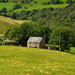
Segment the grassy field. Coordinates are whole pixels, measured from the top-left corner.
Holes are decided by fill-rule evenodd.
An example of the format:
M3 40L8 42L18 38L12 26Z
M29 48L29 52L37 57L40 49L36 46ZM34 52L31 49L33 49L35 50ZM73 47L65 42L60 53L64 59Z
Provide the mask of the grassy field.
M8 11L13 9L13 8L16 3L0 3L0 10L3 8L7 8Z
M38 49L32 48L34 49L30 48L31 49L23 47L9 46L0 46L0 75L75 75L75 55L70 54L62 52L55 51L51 51L42 49Z
M31 11L35 9L38 9L36 10L40 9L53 7L54 8L62 8L68 6L68 4L59 4L55 5L55 4L48 5L36 4L31 4L27 5L28 6L24 5L23 4L23 8L17 9L13 12L19 12L24 10L27 11ZM25 10L24 6L25 7L27 8Z
M48 46L55 47L59 47L59 45L56 45L46 44L47 48Z
M0 17L0 34L4 32L9 28L17 24L21 24L23 22L15 20L5 17L1 16Z
M75 47L71 47L69 52L75 54Z
M36 9L49 8L51 7L56 8L60 8L58 7L62 8L67 6L69 4L66 4L66 0L60 0L65 3L63 4L53 4L45 5L41 3L45 3L44 2L46 3L51 1L49 0L33 0L31 3L27 4L21 4L22 6L23 7L14 11L15 12L19 12L23 10L30 11ZM0 10L5 7L5 9L6 7L8 11L13 9L14 5L19 3L0 3ZM36 1L37 1L37 3L33 2Z
M31 11L35 9L38 9L36 10L40 9L53 7L54 8L62 8L68 6L68 4L66 4L66 0L60 0L65 3L61 4L53 4L45 5L41 3L47 2L46 3L51 1L49 0L34 0L29 4L22 4L23 7L14 11L15 12L19 12L23 10L27 11ZM33 2L36 1L38 3Z

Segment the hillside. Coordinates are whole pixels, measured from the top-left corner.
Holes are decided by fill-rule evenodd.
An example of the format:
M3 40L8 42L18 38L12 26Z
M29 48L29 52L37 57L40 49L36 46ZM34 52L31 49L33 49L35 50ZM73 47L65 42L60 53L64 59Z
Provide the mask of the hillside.
M19 12L23 10L30 11L36 9L49 8L51 7L56 8L62 8L67 6L69 4L66 4L66 1L68 0L59 0L63 2L63 4L47 4L51 2L50 0L27 0L30 2L28 3L23 3L25 4L21 3L20 2L22 0L18 0L19 2L13 3L14 1L15 0L10 0L12 1L8 0L10 1L6 3L0 3L0 9L5 8L7 8L8 12L9 10L13 10L14 6L14 5L19 4L21 4L22 7L19 9L15 10L15 12Z
M64 3L62 4L45 4L52 1L48 0L33 0L32 2L28 4L24 4L22 8L20 9L14 10L17 12L24 10L29 11L31 11L35 9L39 10L40 9L53 7L54 8L62 8L67 6L69 4L66 4L66 1L68 0L60 0Z
M9 28L17 24L21 24L23 22L15 20L5 17L1 16L0 17L0 33L3 33L4 32Z
M31 11L36 9L37 10L45 8L52 8L50 7L55 8L62 8L68 6L68 4L56 4L58 5L54 4L48 5L36 4L33 3L28 5L23 5L23 7L19 9L16 9L14 12L27 11Z
M8 11L13 9L14 5L18 3L0 3L0 10L3 8L7 8Z
M54 51L50 51L42 49L37 49L33 48L35 49L29 48L31 49L23 47L7 46L0 46L0 74L3 75L11 75L9 74L14 75L75 75L75 55L70 54L62 52Z

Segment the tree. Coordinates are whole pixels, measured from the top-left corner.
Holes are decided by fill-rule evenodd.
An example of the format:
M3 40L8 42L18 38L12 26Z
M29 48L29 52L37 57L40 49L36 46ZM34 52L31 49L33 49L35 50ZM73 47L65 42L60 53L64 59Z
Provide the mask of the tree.
M0 0L0 4L2 1Z
M6 2L10 2L7 0L6 0Z
M12 19L16 19L17 18L17 14L14 12L12 15Z
M24 3L26 1L22 0L21 3Z
M51 3L54 4L61 4L64 3L59 0L51 0Z
M61 4L64 3L59 0L56 0L55 4Z
M74 36L75 38L74 30L69 27L57 27L59 28L55 28L52 32L50 36L49 44L50 42L50 44L59 45L62 51L66 50L65 49L69 50L70 48L71 47L75 45L74 40L75 40Z
M51 32L51 30L48 25L43 25L41 26L40 27L40 36L43 37L44 37L46 43L48 43L50 34Z
M54 4L55 2L55 0L51 0L51 3Z
M43 26L45 25L41 26L37 24L31 23L23 23L25 24L21 24L20 26L12 28L6 31L5 36L7 38L11 40L15 40L16 41L20 44L22 45L26 45L26 43L29 37L32 36L45 37L47 43L49 38L50 32L50 30L48 26Z
M4 3L7 1L3 0L1 1Z
M28 39L31 34L32 30L30 29L32 29L32 25L29 23L25 23L23 24L19 25L21 26L15 27L10 29L5 32L5 37L11 40L15 40L16 41L20 44L22 45L26 45L26 43Z
M73 0L67 0L67 3L73 3Z
M13 10L15 10L21 8L21 5L20 4L16 4L16 6L15 4Z
M1 11L1 12L6 13L7 13L7 8L3 8Z

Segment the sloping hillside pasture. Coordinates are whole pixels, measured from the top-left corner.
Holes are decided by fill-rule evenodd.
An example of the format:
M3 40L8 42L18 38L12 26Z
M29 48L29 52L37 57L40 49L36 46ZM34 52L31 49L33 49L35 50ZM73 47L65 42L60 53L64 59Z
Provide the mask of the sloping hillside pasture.
M5 17L1 16L0 17L0 34L4 32L9 28L17 24L21 24L23 22L15 20Z
M35 9L38 9L36 10L40 9L53 7L54 8L62 8L68 6L68 4L56 4L58 5L53 4L49 5L37 4L28 4L30 5L25 6L27 5L23 5L23 7L23 8L17 9L13 12L19 12L24 10L27 11L31 11ZM25 7L27 7L27 9L24 8Z
M0 3L0 10L3 8L7 8L8 11L13 9L14 5L18 3Z
M17 9L13 12L19 12L23 10L30 11L34 10L35 9L39 10L38 9L48 8L52 7L53 8L62 8L67 6L69 5L65 3L66 1L67 0L62 0L60 1L64 2L64 4L53 4L45 5L41 3L47 2L46 3L51 1L49 0L34 0L29 4L22 4L23 7L19 9ZM36 1L38 3L33 2ZM25 10L25 8L26 8L26 9Z
M21 4L23 7L19 9L15 10L15 12L18 12L22 10L30 11L34 9L39 9L46 8L50 8L51 7L56 8L60 7L61 8L67 6L69 4L65 4L66 0L60 0L65 3L63 4L56 4L44 5L42 3L46 2L46 3L51 1L49 0L33 0L31 3L27 4ZM5 7L5 9L6 7L8 11L11 10L13 10L14 5L19 3L0 3L0 10ZM38 3L33 2L36 1ZM26 8L26 9L25 10L25 8Z
M62 52L56 51L51 51L43 49L27 48L23 47L9 46L0 46L0 74L3 75L75 75L75 55L70 54Z

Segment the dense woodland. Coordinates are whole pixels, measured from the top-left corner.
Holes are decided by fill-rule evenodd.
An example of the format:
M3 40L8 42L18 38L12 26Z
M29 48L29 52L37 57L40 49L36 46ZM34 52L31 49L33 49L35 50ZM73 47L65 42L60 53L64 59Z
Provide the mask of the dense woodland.
M25 23L21 25L18 25L18 26L7 30L5 34L5 37L10 38L8 39L16 40L19 44L24 45L26 45L26 42L30 36L41 36L45 38L47 44L48 43L54 45L59 45L61 51L62 49L63 51L67 49L68 51L70 47L75 47L75 31L74 33L75 29L75 2L74 4L75 0L68 0L65 2L70 3L67 7L61 8L55 8L49 7L51 8L45 8L37 10L35 9L31 11L23 11L25 10L18 12L13 12L13 11L22 7L21 4L18 4L14 5L14 6L13 10L9 11L5 8L4 7L1 11L0 9L0 15L12 18L12 19L21 20L29 20L32 22L30 23ZM50 3L56 4L63 3L60 0L51 0ZM25 0L25 1L27 1L31 2L33 0ZM23 2L24 0L22 0Z
M19 2L24 3L28 3L34 0L0 0L0 3L12 2L16 3Z

